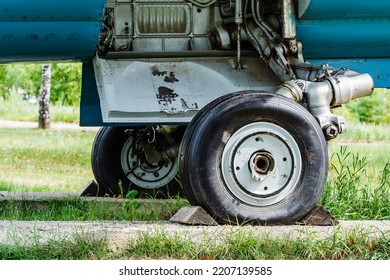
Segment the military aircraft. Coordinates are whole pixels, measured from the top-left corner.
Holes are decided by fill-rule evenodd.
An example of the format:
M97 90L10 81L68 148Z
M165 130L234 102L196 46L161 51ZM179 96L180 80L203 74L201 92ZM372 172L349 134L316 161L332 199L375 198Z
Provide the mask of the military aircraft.
M292 223L304 217L315 205L322 193L327 179L328 165L327 143L345 131L347 125L343 117L333 114L332 109L357 98L371 95L374 87L390 87L390 2L383 0L360 1L348 0L75 0L60 1L43 0L2 0L0 4L0 63L23 62L75 61L83 63L80 125L85 126L101 126L92 148L92 169L101 194L117 195L121 188L138 190L140 195L175 195L182 189L191 204L201 206L221 223Z

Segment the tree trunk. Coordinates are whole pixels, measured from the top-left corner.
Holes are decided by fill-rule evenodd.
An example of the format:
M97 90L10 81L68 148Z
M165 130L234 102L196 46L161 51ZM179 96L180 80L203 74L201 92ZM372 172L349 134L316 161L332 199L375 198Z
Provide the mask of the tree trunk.
M49 129L50 127L50 121L49 106L50 100L51 78L51 64L43 64L42 67L42 76L40 92L39 99L39 109L38 128L41 129Z

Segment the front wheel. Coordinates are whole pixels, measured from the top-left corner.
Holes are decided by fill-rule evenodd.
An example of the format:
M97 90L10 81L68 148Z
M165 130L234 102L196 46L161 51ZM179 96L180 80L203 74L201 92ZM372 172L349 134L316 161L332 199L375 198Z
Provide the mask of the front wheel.
M203 207L220 222L239 223L292 223L305 216L315 205L323 191L327 176L328 164L327 146L322 131L313 116L301 105L284 97L272 94L249 91L232 94L219 98L202 109L189 125L183 138L180 154L180 172L183 190L190 202Z

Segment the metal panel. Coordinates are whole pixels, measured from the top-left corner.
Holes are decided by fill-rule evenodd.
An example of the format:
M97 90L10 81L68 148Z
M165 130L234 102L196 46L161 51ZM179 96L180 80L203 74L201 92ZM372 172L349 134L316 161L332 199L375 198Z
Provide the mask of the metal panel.
M90 63L83 63L82 72L82 90L80 104L80 126L102 126L103 124L101 111L100 104L94 72L93 65L91 61Z
M341 68L343 67L351 69L357 72L364 73L368 73L373 78L375 87L380 88L390 88L390 58L361 59L357 58L356 59L350 58L352 59L309 59L309 61L315 65L319 65L325 63L327 63L333 67L337 68Z
M298 24L297 29L298 39L303 42L304 48L303 54L307 58L361 58L390 57L390 19L381 19L379 20L372 20L368 21L364 20L356 21L358 20L350 21L341 20L335 21L302 21Z
M314 58L377 58L390 56L390 1L384 0L359 1L351 0L346 0L342 1L336 0L319 0L303 1L299 2L300 11L299 12L303 14L298 23L297 28L298 39L304 43L304 56L309 59Z
M94 54L96 47L102 18L106 0L71 0L63 1L41 0L30 1L20 0L1 0L0 5L0 62L19 61L69 60L86 60L91 59Z
M369 19L388 18L390 11L390 1L386 0L371 0L367 1L363 0L313 0L308 1L306 0L300 0L299 4L301 20L320 20L343 19L363 19L361 18Z
M214 99L225 94L242 90L254 90L275 91L280 82L272 72L258 59L245 57L242 59L244 67L243 71L237 71L235 67L234 58L219 58L157 59L130 61L106 60L94 58L95 72L103 120L104 123L185 123L190 121L197 111Z
M0 8L0 21L56 21L54 20L63 21L88 21L86 20L96 21L101 18L104 6L106 1L104 0L68 0L64 1L42 0L35 0L31 1L21 0L1 0Z

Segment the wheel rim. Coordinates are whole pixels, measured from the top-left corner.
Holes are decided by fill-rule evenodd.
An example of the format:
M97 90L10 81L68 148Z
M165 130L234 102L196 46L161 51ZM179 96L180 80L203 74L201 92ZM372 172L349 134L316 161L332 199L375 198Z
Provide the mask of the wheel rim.
M179 168L178 164L177 159L166 162L159 165L150 165L140 162L137 155L132 151L133 143L133 137L129 137L129 138L123 146L121 153L121 163L123 171L126 176L131 182L140 187L147 189L154 189L159 188L169 183L176 175Z
M257 122L243 126L233 134L227 142L222 153L221 166L222 175L228 190L235 198L244 203L255 206L265 206L277 203L281 201L291 194L298 185L302 171L302 164L301 153L298 145L294 138L282 127L273 123L263 122Z

